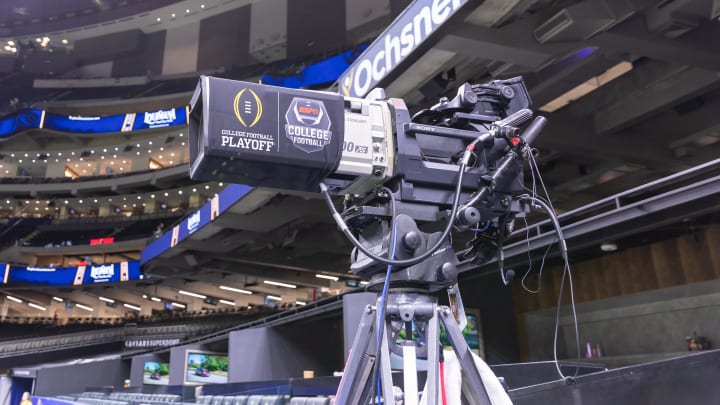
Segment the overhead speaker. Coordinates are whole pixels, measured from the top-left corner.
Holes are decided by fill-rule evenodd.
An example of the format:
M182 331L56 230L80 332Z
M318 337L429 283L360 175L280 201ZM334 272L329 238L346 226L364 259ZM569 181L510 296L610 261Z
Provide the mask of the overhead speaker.
M543 23L534 30L534 35L537 41L541 43L585 40L612 27L632 15L634 11L630 4L625 0L586 0L586 1L564 8Z

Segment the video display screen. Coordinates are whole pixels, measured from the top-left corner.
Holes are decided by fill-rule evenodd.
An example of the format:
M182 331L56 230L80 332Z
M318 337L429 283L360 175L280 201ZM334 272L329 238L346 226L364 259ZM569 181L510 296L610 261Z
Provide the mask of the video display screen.
M228 383L228 355L219 353L209 353L186 351L186 359L185 382L190 383L199 383L203 384L210 383Z
M151 111L103 116L91 116L58 114L36 109L26 109L0 119L0 138L11 136L29 129L42 128L57 131L85 135L125 132L176 126L187 126L187 106L180 107Z
M466 315L467 323L466 327L462 330L462 334L470 350L483 358L485 357L484 349L484 345L482 341L482 332L480 324L480 319L479 315L468 310L466 310ZM450 345L445 328L441 328L440 339L441 343L445 348Z
M169 385L169 363L163 362L159 362L149 361L144 363L143 378L143 384L154 385Z
M35 285L65 286L120 282L142 279L139 261L129 261L127 262L84 265L69 267L16 266L0 263L0 279L2 284L17 285L24 285L28 284Z

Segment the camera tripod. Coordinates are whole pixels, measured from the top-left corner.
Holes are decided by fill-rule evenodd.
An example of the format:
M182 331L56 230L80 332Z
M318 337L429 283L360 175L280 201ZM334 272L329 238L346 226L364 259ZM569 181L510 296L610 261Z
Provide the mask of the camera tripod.
M496 227L501 241L508 224L506 220L528 209L523 202L513 200L510 194L495 193L495 187L520 176L520 161L529 151L527 144L535 138L545 125L545 119L539 116L526 130L524 138L517 137L517 129L513 128L507 141L509 146L506 152L498 158L494 170L482 179L480 190L458 211L458 203L461 196L464 172L476 143L467 146L459 167L454 199L446 228L443 232L428 233L419 229L416 219L426 223L438 222L440 212L437 206L423 206L396 200L393 191L386 187L376 197L390 197L390 214L386 201L372 206L366 205L372 198L346 208L342 215L336 211L324 184L320 188L341 229L356 247L352 256L351 272L373 278L368 289L376 292L385 276L381 269L381 256L401 261L388 261L387 304L379 293L375 307L368 306L362 316L336 396L336 404L368 405L372 399L374 369L379 373L384 404L395 404L397 400L394 394L389 352L398 352L401 346L405 373L405 391L402 404L413 405L418 403L417 386L406 374L415 372L417 357L427 357L426 404L439 404L440 323L444 326L451 346L457 356L462 374L462 392L469 405L492 405L490 398L468 346L450 309L439 305L433 294L445 288L456 287L458 258L452 247L451 226L467 229L479 224L481 218L487 218L485 228ZM419 330L420 342L413 340L413 324ZM396 343L402 330L406 333L400 347ZM524 121L532 115L530 111L520 111ZM484 244L479 240L471 250L472 254ZM408 266L393 270L391 264L402 264ZM354 237L350 229L357 230L358 238ZM402 190L405 185L402 181L398 189ZM373 340L373 334L383 337Z
M439 366L441 353L440 338L440 324L444 326L449 341L459 361L463 378L462 390L470 405L491 405L490 400L471 353L452 312L448 307L438 305L435 293L456 285L458 259L448 236L442 243L443 247L427 258L413 265L393 271L389 276L386 303L382 298L381 290L386 276L374 262L360 252L353 253L351 270L358 274L364 273L372 279L367 289L378 293L376 305L366 307L360 321L337 393L335 404L360 405L372 404L376 372L380 375L383 404L394 404L400 399L394 396L390 356L392 352L403 357L405 385L403 404L418 404L418 398L416 378L417 358L427 358L426 401L427 405L439 403ZM419 229L416 222L408 213L414 214L410 206L400 205L401 214L393 216L394 228L398 237L390 239L390 216L364 227L359 237L376 251L392 252L400 257L423 254L442 238L441 232L427 233ZM368 207L362 207L350 216L368 219ZM382 337L378 346L378 328Z
M368 305L365 309L359 325L336 397L336 404L367 404L372 402L373 368L377 366L381 377L382 395L385 404L395 404L398 399L394 394L390 360L390 353L398 349L395 342L400 330L405 330L409 335L411 322L415 324L420 332L424 332L424 341L419 343L412 340L405 340L401 347L405 365L406 381L408 377L407 373L415 373L415 355L427 355L427 374L426 401L428 405L440 403L439 371L440 353L440 323L444 326L450 343L457 357L462 370L463 381L462 390L470 405L491 405L490 399L475 364L470 350L453 315L448 307L438 305L436 298L424 292L401 289L388 292L387 308L384 319L378 319L380 302L379 297L375 307ZM409 387L406 383L403 404L419 404L416 386ZM381 345L378 352L375 336L379 324L383 329ZM406 328L395 328L399 323ZM379 352L379 360L375 355Z

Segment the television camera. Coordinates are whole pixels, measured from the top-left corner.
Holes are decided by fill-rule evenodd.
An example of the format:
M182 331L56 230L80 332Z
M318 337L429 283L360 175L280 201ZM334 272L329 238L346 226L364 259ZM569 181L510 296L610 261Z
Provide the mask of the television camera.
M388 354L382 355L385 346L396 352L396 346L370 342L371 331L386 322L386 339L394 339L412 321L427 337L427 343L418 348L420 356L436 363L438 318L445 326L466 375L474 403L489 403L484 388L455 322L430 295L445 288L459 297L457 286L459 261L481 263L490 259L506 234L512 231L514 219L530 210L529 201L515 197L523 191L522 161L532 153L530 146L547 121L539 116L521 132L519 127L532 118L530 97L521 77L483 84L463 84L453 99L443 98L436 104L411 116L403 99L386 98L383 90L375 89L364 99L343 97L335 93L289 89L203 76L192 98L190 118L190 174L192 178L300 191L321 192L338 226L355 247L351 255L351 272L370 279L369 290L377 292L389 288L388 299L366 313L352 349L338 395L340 403L367 403L371 389L369 372L378 356L384 381L389 378ZM468 248L458 254L452 248L452 230L473 232ZM392 383L382 384L385 399L392 397ZM345 196L339 213L331 196ZM437 369L428 368L428 381L434 381ZM437 396L436 383L427 394Z
M344 232L364 246L352 253L352 273L369 278L384 272L385 263L372 258L379 256L387 258L393 249L398 264L392 281L438 290L455 283L457 259L449 248L442 253L430 247L449 245L450 232L423 232L418 224L433 227L445 221L457 230L470 230L478 234L469 252L464 252L464 259L488 260L485 238L480 238L478 230L496 239L511 227L515 216L528 209L514 197L523 187L522 160L530 150L528 146L546 123L541 116L520 137L518 126L532 117L529 96L521 78L494 81L484 85L461 85L454 99L441 99L439 103L411 117L403 99L387 99L378 90L365 99L345 98L333 93L288 89L203 76L193 97L190 118L190 174L193 179L219 181L294 190L319 192L323 183L324 194L345 196L343 211L339 222ZM391 198L396 201L398 234L394 250L390 240ZM429 262L414 268L429 251Z

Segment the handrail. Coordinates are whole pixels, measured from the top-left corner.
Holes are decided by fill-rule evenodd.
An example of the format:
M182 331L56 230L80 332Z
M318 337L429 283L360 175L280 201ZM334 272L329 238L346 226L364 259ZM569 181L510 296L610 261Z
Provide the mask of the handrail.
M675 222L690 215L702 215L719 209L717 202L707 202L720 192L720 158L708 162L602 199L559 215L558 218L570 250L580 249L602 242L629 236ZM550 220L544 220L515 230L504 247L504 257L507 263L518 265L518 261L532 260L528 253L556 243L557 236ZM494 265L497 261L496 257L484 263L476 265L470 261L462 262L459 267L461 273L481 269L483 275L496 271ZM547 257L554 257L557 253L552 253Z
M687 169L648 183L632 188L616 194L593 202L561 214L557 216L561 224L568 222L573 218L587 214L597 209L607 206L612 206L609 211L624 207L622 199L629 196L652 191L675 184L678 182L685 181L697 176L704 174L714 169L720 169L720 158ZM528 228L535 229L539 232L541 227L551 225L551 220L547 219L540 222L533 224L526 228L519 229L513 232L511 237L525 234Z

